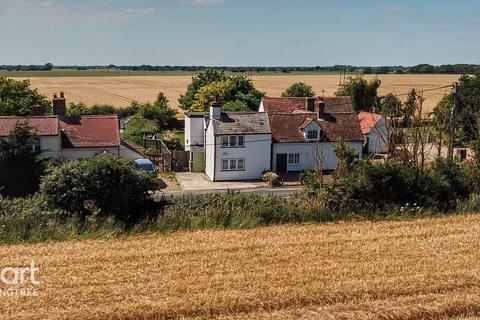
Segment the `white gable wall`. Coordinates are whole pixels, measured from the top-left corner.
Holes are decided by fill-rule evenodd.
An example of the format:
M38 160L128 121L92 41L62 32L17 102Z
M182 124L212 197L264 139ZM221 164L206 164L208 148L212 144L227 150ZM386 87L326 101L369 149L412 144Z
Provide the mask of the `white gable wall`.
M215 177L214 178L215 172L215 148L214 143L215 143L213 131L213 121L210 121L205 134L205 172L209 178L213 181Z
M43 156L47 158L53 159L57 159L59 157L61 150L61 142L60 135L55 135L57 136L39 136L40 144L40 148Z
M372 129L368 135L367 135L369 139L368 150L369 153L387 153L389 148L388 142L389 140L389 131L386 125L385 117L382 117Z
M300 162L298 165L288 165L286 169L290 172L295 171L300 171L321 168L324 170L334 170L337 168L338 160L334 152L334 143L330 142L323 142L319 143L273 143L272 166L272 170L276 171L276 154L293 154L298 153ZM361 158L363 144L360 142L347 142L346 144L350 147L354 148L357 155Z
M185 116L185 150L190 151L192 145L200 146L204 144L204 117L193 117Z

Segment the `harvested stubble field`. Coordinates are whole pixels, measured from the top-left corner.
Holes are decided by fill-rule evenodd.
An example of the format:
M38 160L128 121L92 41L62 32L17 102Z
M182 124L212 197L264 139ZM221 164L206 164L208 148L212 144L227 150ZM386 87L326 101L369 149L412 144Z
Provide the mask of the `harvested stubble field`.
M154 75L150 76L115 76L105 77L101 76L83 77L29 77L33 88L38 88L40 92L50 97L56 92L65 91L68 101L77 102L83 102L88 105L99 104L110 104L121 107L129 105L132 101L147 102L153 102L159 91L163 91L174 106L178 106L178 96L185 92L185 88L191 81L191 75ZM339 80L339 75L331 74L310 74L279 75L254 75L252 78L255 85L261 91L266 92L268 96L279 96L290 85L295 82L302 81L312 85L317 94L333 95L338 88ZM391 92L398 94L407 93L412 87L428 89L448 85L458 79L460 75L378 75L382 83L380 94L385 94ZM425 108L428 113L443 96L446 90L425 92ZM366 76L370 79L375 76Z
M1 246L0 255L1 266L24 265L34 261L39 265L40 293L38 297L0 297L0 319L176 319L293 319L478 319L480 309L480 215L471 215L404 221L376 222L359 222L278 226L238 231L215 230L177 233L170 235L153 235L118 239Z

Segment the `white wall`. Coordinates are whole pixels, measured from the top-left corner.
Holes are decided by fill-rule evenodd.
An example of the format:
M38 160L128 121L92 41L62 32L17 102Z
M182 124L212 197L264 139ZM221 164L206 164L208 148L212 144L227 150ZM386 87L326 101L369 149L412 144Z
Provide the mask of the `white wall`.
M387 153L389 148L389 143L388 145L389 137L389 131L386 125L385 119L383 116L372 129L368 135L369 139L368 152L371 153Z
M72 161L87 158L93 157L94 156L105 151L110 153L114 155L119 155L119 148L117 147L111 147L109 148L85 148L63 149L61 155L61 156L64 160L68 161Z
M204 145L204 117L190 117L186 115L185 118L185 150L188 151L192 148L189 147L192 145Z
M271 134L251 134L247 135L244 135L245 147L241 148L223 148L221 145L222 136L216 136L216 149L215 174L214 181L220 181L245 180L254 180L261 179L261 175L266 171L270 171L271 141ZM222 159L245 159L245 171L222 171ZM207 158L209 157L207 149Z
M264 112L264 108L263 99L260 104L258 112Z
M213 121L210 121L205 134L205 172L209 178L213 181L214 179L215 165L214 156L215 150L214 141L215 143L213 132Z
M40 147L42 152L42 156L46 157L47 158L55 159L59 158L61 150L61 142L60 135L55 135L57 136L40 136Z
M272 166L272 170L276 171L276 155L281 154L300 153L300 161L299 165L288 165L287 170L290 171L300 171L318 168L322 168L325 170L333 170L337 168L338 160L334 152L334 143L330 142L323 142L319 143L273 143ZM348 142L347 145L355 149L356 153L361 157L363 144L360 142Z

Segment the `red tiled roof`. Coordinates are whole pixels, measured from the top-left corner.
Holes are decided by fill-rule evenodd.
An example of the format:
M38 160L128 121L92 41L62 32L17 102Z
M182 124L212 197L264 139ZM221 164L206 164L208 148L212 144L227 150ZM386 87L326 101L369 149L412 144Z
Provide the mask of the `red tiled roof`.
M361 111L358 115L358 120L359 118L362 134L368 134L382 118L382 115L374 113L366 112Z
M361 133L358 119L356 113L348 113L326 114L323 120L312 118L312 114L304 113L270 113L269 118L270 125L272 132L272 138L274 142L283 143L296 143L307 142L301 130L313 121L319 125L322 133L319 141L326 142L334 142L342 140L349 141L363 141L363 137Z
M307 98L303 97L287 97L275 98L267 97L262 100L265 113L292 113L307 112L306 108ZM314 97L315 101L315 110L318 110L318 103L322 100L325 104L325 112L328 113L353 112L354 111L352 102L350 96L337 96L333 97Z
M31 126L36 134L40 136L53 136L59 134L58 116L50 116L28 117L4 116L0 116L0 136L7 136L17 123L21 123L26 122Z
M118 116L116 115L96 115L92 116L70 117L60 117L60 126L62 133L62 148L74 148L115 147L120 145L120 138Z

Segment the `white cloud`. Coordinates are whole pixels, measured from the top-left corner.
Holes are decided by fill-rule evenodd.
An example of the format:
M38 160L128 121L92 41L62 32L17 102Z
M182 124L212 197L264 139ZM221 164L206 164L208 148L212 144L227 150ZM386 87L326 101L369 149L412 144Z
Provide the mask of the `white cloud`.
M405 10L406 9L402 6L398 5L391 5L386 7L385 6L385 11L392 12L400 12Z
M86 22L109 22L130 20L150 16L157 12L154 8L131 9L119 10L101 10L92 6L74 5L70 6L62 5L52 0L43 1L29 0L9 0L6 4L6 10L7 14L13 17L25 18L43 21L47 21L51 22L58 21L64 21L73 22L77 21Z
M192 5L193 4L200 5L211 5L222 4L226 1L224 0L191 0Z

